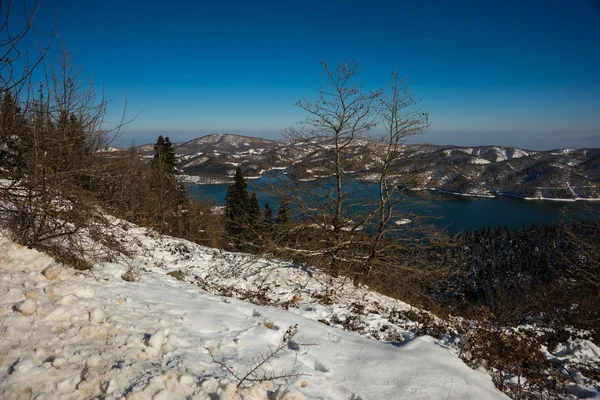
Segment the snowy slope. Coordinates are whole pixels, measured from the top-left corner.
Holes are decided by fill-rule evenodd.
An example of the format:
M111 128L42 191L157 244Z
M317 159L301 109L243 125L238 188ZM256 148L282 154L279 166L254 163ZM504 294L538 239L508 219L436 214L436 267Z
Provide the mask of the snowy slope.
M61 270L49 256L18 246L0 235L0 398L88 399L93 397L139 399L215 398L276 399L398 399L405 398L482 399L507 398L494 387L487 373L470 369L439 342L429 337L406 337L403 343L376 341L320 323L291 312L210 294L195 285L169 277L163 268L173 262L173 256L163 258L164 265L150 264L144 253L158 239L141 235L131 232L132 246L137 242L138 252L133 261L97 266L92 276L65 269L52 281L40 273L48 266L55 273ZM239 375L249 371L254 357L280 344L287 328L296 325L298 333L282 355L264 368L266 373L308 374L292 378L271 381L235 392L232 376L208 355L209 348L217 361L225 361ZM141 267L141 281L125 282L120 275L133 263ZM200 267L203 262L198 254L194 262ZM306 271L277 268L307 275ZM217 264L225 258L214 255Z

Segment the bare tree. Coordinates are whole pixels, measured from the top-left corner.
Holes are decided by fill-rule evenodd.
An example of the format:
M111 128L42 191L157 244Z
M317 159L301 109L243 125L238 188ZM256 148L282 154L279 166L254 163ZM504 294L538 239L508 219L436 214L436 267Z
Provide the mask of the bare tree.
M0 12L2 16L2 21L0 27L0 90L3 95L8 92L19 93L28 85L31 75L43 62L50 48L55 37L56 17L49 32L41 32L35 24L35 19L42 6L43 1L38 0L26 1L28 0L16 1L0 1ZM35 44L35 49L24 49L23 43L27 37ZM56 14L59 7L56 3Z
M287 133L288 137L296 143L309 143L325 153L329 153L332 157L332 163L328 168L336 181L331 194L327 196L327 200L331 203L326 214L320 216L326 227L330 226L337 234L345 225L344 216L346 195L344 191L344 180L349 162L348 151L351 146L367 135L376 125L377 100L383 95L381 91L374 91L365 92L358 79L360 71L358 63L353 61L348 63L340 63L333 70L326 62L322 62L326 80L324 86L318 89L317 100L313 101L299 100L296 105L307 112L308 116L306 120L300 123L298 127L290 128Z
M321 179L307 183L300 179L292 180L291 187L280 187L280 191L286 191L293 205L296 218L305 222L290 225L292 231L277 237L286 244L280 247L302 260L328 267L331 274L335 276L341 273L359 278L369 274L374 262L386 264L398 262L391 257L399 241L394 237L400 229L409 229L393 223L398 219L398 204L407 200L399 195L400 178L407 179L399 170L403 157L414 156L414 147L407 146L405 142L409 137L425 132L428 125L428 116L419 109L419 101L412 96L410 86L394 70L388 90L365 91L360 81L358 62L340 63L334 70L323 62L325 82L318 90L316 101L299 101L295 103L308 114L306 119L286 132L295 147L310 152L308 165L296 164L288 170L302 179L301 170L311 170L313 176L318 175ZM370 185L362 185L356 181L364 176ZM377 184L377 194L373 190L373 182Z
M356 160L354 152L361 143L376 126L378 101L382 95L382 91L365 91L359 79L360 69L357 62L352 61L348 63L340 63L334 68L323 62L325 83L318 90L316 101L300 100L295 104L307 113L307 119L287 131L287 135L295 146L309 146L314 153L311 158L318 161L318 169L321 176L325 177L316 189L314 184L306 185L299 185L290 192L294 193L290 198L304 218L321 231L320 235L325 242L317 252L328 258L332 273L337 274L340 262L344 261L342 256L343 250L352 247L354 240L352 233L362 228L361 224L356 224L348 217L352 210L356 208L355 193L347 188L348 174L355 168Z
M83 255L96 252L86 244L84 236L96 238L99 244L107 238L103 229L107 222L89 190L92 181L103 173L103 165L96 153L119 133L124 121L111 128L105 128L105 118L108 102L96 93L92 82L83 82L65 50L56 63L45 59L54 34L53 30L46 44L42 45L42 36L34 24L34 18L42 3L22 1L22 15L15 14L15 4L10 1L0 5L4 14L0 47L4 55L0 63L1 80L0 137L0 176L2 180L0 187L0 226L10 229L15 240L22 244L47 249L62 260L80 268L90 268ZM39 54L32 64L22 57L32 40ZM31 81L35 67L43 80L35 87ZM23 25L15 31L12 25L15 21ZM24 41L29 34L31 40Z
M396 216L395 207L400 201L407 201L398 196L399 184L403 183L393 169L404 157L414 156L418 149L408 147L405 142L410 137L424 133L428 126L428 115L418 107L419 101L412 96L411 89L405 78L401 78L397 70L393 70L388 89L381 101L380 118L384 130L374 146L375 161L379 163L378 175L378 203L374 211L379 215L368 215L368 219L375 217L375 233L371 236L370 253L361 272L368 275L373 261L382 250L382 240L398 227L394 222L407 222L408 219L393 221Z

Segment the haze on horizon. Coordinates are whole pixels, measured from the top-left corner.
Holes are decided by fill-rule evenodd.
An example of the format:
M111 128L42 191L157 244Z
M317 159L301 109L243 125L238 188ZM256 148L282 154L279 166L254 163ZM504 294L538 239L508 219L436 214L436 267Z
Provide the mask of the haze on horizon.
M226 132L280 140L284 129L303 119L303 113L293 105L297 99L312 99L322 78L320 61L360 61L365 87L384 87L394 67L411 82L414 96L421 98L423 110L430 114L431 129L418 140L439 144L474 145L496 144L542 150L563 147L600 147L600 2L593 0L516 1L486 2L472 0L411 2L407 1L331 1L324 4L311 0L292 4L270 1L195 2L99 1L61 0L56 29L59 37L85 75L91 75L98 84L103 84L106 98L113 99L110 120L117 122L126 95L129 116L140 113L119 140L119 145L152 143L159 134L170 136L173 141L186 141L206 134ZM44 4L36 22L43 28L51 25L55 14L53 7Z

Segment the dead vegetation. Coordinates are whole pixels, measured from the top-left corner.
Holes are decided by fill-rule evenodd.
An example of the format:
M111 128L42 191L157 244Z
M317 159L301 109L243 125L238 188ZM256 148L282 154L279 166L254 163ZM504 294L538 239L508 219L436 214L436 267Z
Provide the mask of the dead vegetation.
M289 350L296 351L303 345L295 341L294 338L297 332L297 326L294 325L287 328L279 345L264 352L259 354L253 359L251 367L245 372L240 372L236 370L227 363L216 356L211 348L205 347L213 362L221 366L228 374L231 377L237 381L237 388L242 388L249 384L282 379L290 380L309 375L304 373L289 371L291 372L280 372L270 371L272 362L284 354ZM265 326L269 329L275 329L274 325L265 323Z

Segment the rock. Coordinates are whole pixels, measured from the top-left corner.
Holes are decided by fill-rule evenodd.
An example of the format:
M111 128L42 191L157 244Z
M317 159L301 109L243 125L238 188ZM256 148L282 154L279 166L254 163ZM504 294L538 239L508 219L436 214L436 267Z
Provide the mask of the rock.
M25 297L28 299L34 299L38 297L39 295L39 290L37 289L31 289L26 292L25 293Z
M184 278L184 276L182 272L180 271L171 271L166 274L178 280L182 281Z
M58 264L52 264L46 268L42 271L42 275L47 279L49 280L53 280L57 278L61 273L62 271L62 267Z
M28 316L33 314L36 310L37 306L34 300L30 299L27 299L16 305L16 309L23 315Z
M130 269L121 275L121 278L126 281L131 282L135 282L139 280L139 273L138 273L132 269Z

